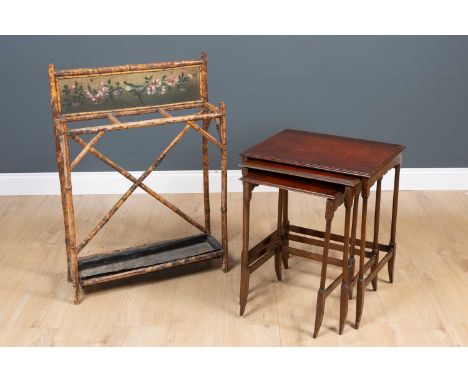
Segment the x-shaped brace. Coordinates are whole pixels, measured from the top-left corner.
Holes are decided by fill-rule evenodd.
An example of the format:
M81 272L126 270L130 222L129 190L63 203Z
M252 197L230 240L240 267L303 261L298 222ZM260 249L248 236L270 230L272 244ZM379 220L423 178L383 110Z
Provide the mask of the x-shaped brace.
M186 125L164 150L138 179L99 151L93 147L104 134L104 130L100 132L88 142L76 135L70 137L84 148L77 156L70 166L72 170L82 159L89 152L134 183L101 220L95 227L83 240L77 247L78 254L109 220L134 191L139 187L176 213L201 231L206 233L206 229L174 205L143 183L143 182L156 168L166 156L188 131L191 127L219 147L223 146L211 135L199 127L196 123L189 121ZM111 114L107 117L114 123L121 123ZM164 116L171 116L165 110L159 109L159 113Z

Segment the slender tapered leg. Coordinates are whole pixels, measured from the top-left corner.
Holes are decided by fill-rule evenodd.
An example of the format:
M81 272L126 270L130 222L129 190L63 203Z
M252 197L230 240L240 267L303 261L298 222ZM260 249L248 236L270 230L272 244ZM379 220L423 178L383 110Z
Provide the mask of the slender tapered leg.
M355 272L355 256L356 246L355 248L356 242L357 224L359 205L360 192L356 192L356 194L354 198L353 207L352 225L351 232L350 258L349 261L349 273L348 280L351 281L353 280ZM349 299L353 299L353 283L349 288Z
M281 189L279 189L278 196L278 205L277 228L277 235L276 239L277 245L275 252L275 270L277 278L280 282L282 279L282 217L283 197L283 193Z
M348 311L349 283L349 272L348 274L349 266L348 262L349 246L350 224L351 211L352 203L352 197L351 190L347 188L345 198L345 218L344 237L343 260L343 268L341 289L340 300L340 313L339 334L342 335Z
M360 246L359 269L359 276L357 286L356 316L355 328L357 329L359 327L362 316L364 301L365 284L364 281L365 252L366 232L367 205L368 202L369 190L366 184L362 191L362 197L363 201L361 223L361 242Z
M327 262L329 249L331 228L333 217L334 212L333 205L332 201L327 200L326 215L325 213L326 221L326 226L324 242L322 261L321 278L320 283L320 287L318 291L317 300L315 323L313 338L316 338L320 329L323 318L325 305L326 293L326 287L325 289L327 270Z
M379 261L379 251L378 247L379 233L380 211L381 191L381 183L382 179L377 180L376 200L375 204L374 223L373 251L372 251L375 259L371 269L372 272L377 266ZM374 291L377 291L378 281L378 276L377 274L371 282Z
M398 200L399 187L400 169L401 165L397 165L395 168L394 189L393 193L392 214L390 245L393 250L393 254L388 263L388 270L390 283L393 283L394 277L394 269L396 253L396 224L397 220Z
M248 295L249 287L249 221L250 209L251 191L252 189L250 184L244 182L243 185L243 242L241 258L241 274L240 297L240 315L242 316L244 313Z
M288 262L289 258L289 254L287 248L289 245L289 241L287 237L289 229L288 212L288 190L281 190L283 195L282 201L283 203L283 207L282 233L283 237L282 246L282 260L284 268L288 269L289 265Z

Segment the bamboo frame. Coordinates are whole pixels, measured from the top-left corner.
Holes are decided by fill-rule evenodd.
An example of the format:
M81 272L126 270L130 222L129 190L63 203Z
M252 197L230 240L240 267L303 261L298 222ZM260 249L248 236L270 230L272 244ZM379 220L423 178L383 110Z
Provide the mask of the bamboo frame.
M67 258L67 279L73 283L75 291L75 304L80 303L80 287L127 277L139 274L201 261L207 261L217 257L222 257L222 271L228 271L227 222L227 164L226 141L226 110L223 102L216 106L208 102L207 73L207 55L203 52L200 60L117 66L85 69L56 70L52 64L49 65L49 79L52 115L55 139L57 165L59 174L65 234L65 246ZM78 255L111 218L136 189L140 188L204 233L210 234L211 230L210 218L208 141L221 150L221 200L222 246L220 251L185 258L159 265L88 279L84 283L80 279ZM200 100L160 105L62 115L58 80L65 78L79 78L84 76L97 75L121 74L186 67L200 66ZM162 196L143 183L146 178L155 170L168 154L183 138L190 129L196 131L202 138L202 154L204 209L204 225L200 224ZM77 244L73 204L72 181L71 174L85 156L90 153L132 182L131 186L88 234ZM169 144L154 160L139 178L135 177L96 148L96 143L107 133L120 130L176 124L183 123L184 127L178 132ZM107 118L111 124L69 129L68 123L78 121L102 119ZM158 112L162 118L143 119L135 122L121 122L117 116L141 115ZM74 159L70 159L69 139L75 142L83 148ZM174 110L189 110L201 109L195 113L174 117L167 111ZM219 139L209 133L211 121L215 121ZM89 141L84 140L80 135L95 134ZM202 121L202 127L196 122Z

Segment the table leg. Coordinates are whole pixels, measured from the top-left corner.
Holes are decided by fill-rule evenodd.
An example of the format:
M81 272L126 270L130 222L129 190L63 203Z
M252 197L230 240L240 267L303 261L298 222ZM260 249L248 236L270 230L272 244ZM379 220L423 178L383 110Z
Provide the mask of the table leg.
M276 241L277 245L275 251L275 270L278 281L282 281L282 221L283 199L283 193L281 189L279 189L278 194L278 207L277 226L277 230Z
M393 195L392 212L391 232L390 239L390 243L389 243L393 250L393 253L388 263L388 271L390 283L393 283L394 277L394 270L396 251L396 225L397 219L398 201L399 187L400 169L401 165L395 166L394 187Z
M356 318L355 327L356 329L359 327L362 315L364 302L365 282L364 277L365 255L366 229L367 207L369 193L369 189L367 185L362 189L362 197L363 201L361 223L361 242L360 247L359 270L359 276L357 284Z
M356 194L354 198L353 207L352 225L351 232L351 238L349 266L349 275L348 280L353 280L355 272L355 255L356 247L357 223L359 207L359 203L360 193L356 191ZM349 299L353 299L353 283L349 289Z
M334 214L334 208L332 200L327 200L326 212L325 214L326 222L326 226L322 260L322 264L320 286L317 297L315 324L313 338L316 338L320 329L323 318L325 305L326 294L326 290L325 286L326 282L327 267L327 263L329 248L330 240L331 226Z
M379 241L378 242L379 236L380 208L381 196L381 184L382 178L377 181L376 200L375 204L374 223L373 250L372 248L373 255L375 258L373 265L371 269L371 273L377 266L379 261L379 251L378 247ZM378 281L378 274L376 274L374 278L371 282L374 291L377 291Z
M248 295L249 287L249 233L250 203L251 197L252 187L249 183L245 182L243 184L243 244L241 258L241 273L240 296L240 315L242 316L244 313Z
M288 262L289 258L289 254L286 249L289 245L289 241L287 238L289 228L288 211L288 190L282 190L283 194L283 199L282 197L283 204L283 208L282 231L283 238L282 247L282 260L284 268L288 269L289 265Z
M345 210L346 208L345 216L344 239L342 277L341 291L340 298L340 313L339 334L342 335L348 311L349 281L349 273L348 275L349 266L348 262L349 246L350 222L352 202L353 198L352 197L351 190L347 187L345 197Z

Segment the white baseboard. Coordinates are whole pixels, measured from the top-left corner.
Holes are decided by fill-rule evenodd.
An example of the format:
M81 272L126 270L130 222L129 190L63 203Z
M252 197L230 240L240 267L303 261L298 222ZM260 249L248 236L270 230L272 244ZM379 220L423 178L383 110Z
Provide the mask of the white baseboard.
M403 168L401 171L400 190L468 190L468 168ZM0 195L60 195L59 181L57 173L5 173L0 175ZM77 172L72 175L73 191L74 195L93 194L122 194L133 184L116 172ZM159 193L193 193L202 192L202 171L159 171L150 175L145 183ZM241 174L240 170L228 170L228 192L242 192L242 185L239 179ZM210 192L220 192L220 170L211 170L210 175ZM382 190L391 190L393 185L393 170L384 177L382 184ZM274 189L267 187L258 187L255 191L273 191ZM142 172L135 171L131 173L137 178ZM134 193L144 193L142 189L137 189Z

